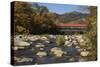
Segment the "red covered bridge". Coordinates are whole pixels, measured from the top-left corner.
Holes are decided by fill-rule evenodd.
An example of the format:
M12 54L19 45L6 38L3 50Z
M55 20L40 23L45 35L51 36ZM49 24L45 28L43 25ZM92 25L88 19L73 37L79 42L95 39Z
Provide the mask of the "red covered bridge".
M87 28L87 24L74 24L70 23L72 24L59 24L57 25L57 29L62 32L86 32Z

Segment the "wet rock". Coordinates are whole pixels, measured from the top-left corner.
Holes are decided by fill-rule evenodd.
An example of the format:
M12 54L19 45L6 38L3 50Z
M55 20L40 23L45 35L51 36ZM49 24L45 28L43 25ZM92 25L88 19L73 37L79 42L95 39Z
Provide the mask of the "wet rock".
M44 50L44 48L40 48L40 50Z
M62 48L55 47L51 49L51 53L52 51L56 57L62 57L62 56L65 52L60 49Z
M82 43L84 42L84 39L80 39L79 42Z
M69 47L73 45L72 44L70 41L65 41L64 47L65 46Z
M15 42L17 40L22 40L22 37L24 36L20 35L16 35L14 38Z
M30 43L23 41L15 41L14 44L14 46L25 47L26 46L30 46L31 43Z
M69 45L70 43L70 41L65 41L65 44L63 45Z
M78 40L73 40L72 43L77 46L78 45L80 44L76 41Z
M31 36L32 40L33 41L35 41L41 38L40 37L39 35L33 35L35 36Z
M18 41L14 41L14 47L13 48L14 50L23 49L26 47L30 46L31 42L30 43L28 42L17 40Z
M83 36L82 35L78 35L75 37L79 40L82 39Z
M34 37L28 37L29 42L30 41L35 41L39 39L35 37Z
M13 50L18 50L18 47L13 47Z
M79 54L84 57L85 57L89 55L89 51L83 51Z
M26 47L19 47L15 46L14 48L13 46L13 50L24 49Z
M68 40L69 38L66 34L65 36L65 40Z
M80 49L80 46L75 46L75 48Z
M20 57L22 58L14 57L14 60L20 63L23 62L32 62L33 61L32 58Z
M17 40L23 41L27 41L28 39L28 35L16 35L14 38L15 42Z
M73 36L72 34L71 39L75 39L76 38L74 34Z
M46 40L45 43L50 43L50 41Z
M37 48L44 47L46 46L41 43L37 43L38 44L34 46Z
M39 39L44 40L48 40L48 38L44 36L43 36Z
M47 56L47 53L44 51L40 51L36 53L37 56L42 57Z
M61 48L55 47L51 49L51 52L53 52L57 50L61 50Z
M54 39L56 39L56 36L54 35L49 35L49 38Z

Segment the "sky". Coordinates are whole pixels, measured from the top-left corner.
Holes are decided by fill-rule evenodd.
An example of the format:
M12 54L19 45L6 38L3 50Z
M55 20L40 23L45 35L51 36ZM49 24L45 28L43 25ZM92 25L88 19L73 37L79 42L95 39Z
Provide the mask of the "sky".
M85 9L86 8L90 6L75 5L61 4L57 4L43 3L37 3L42 6L46 6L49 10L50 12L54 12L60 14L66 13L67 12L71 12L75 11L83 13L89 13L89 10Z

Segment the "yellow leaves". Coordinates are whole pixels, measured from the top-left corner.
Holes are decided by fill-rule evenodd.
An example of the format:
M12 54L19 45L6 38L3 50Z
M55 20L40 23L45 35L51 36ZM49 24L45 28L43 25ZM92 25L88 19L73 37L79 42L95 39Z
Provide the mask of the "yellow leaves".
M20 34L24 33L25 34L30 32L30 31L22 26L17 25L16 28L16 32Z
M28 30L31 32L35 32L33 31L37 32L35 31L39 32L40 30L43 31L44 31L44 28L46 28L45 31L49 30L49 29L53 28L54 24L54 22L55 22L57 18L55 17L58 17L54 14L48 11L48 9L44 6L40 6L37 4L38 5L33 7L30 3L22 2L14 2L14 20L17 20L15 21L16 25L24 27L22 28L21 27L17 27L18 29L17 30L20 32L22 32L23 29L24 28ZM22 29L20 29L18 28L20 28Z
M92 44L91 48L92 46L91 56L88 57L90 61L91 60L96 60L97 51L96 53L97 46L96 48L97 44L97 8L95 7L90 7L90 15L87 19L89 23L88 28L89 29L85 35L89 38Z
M20 26L17 25L16 28L17 31L20 32L24 31L26 29L24 27Z
M32 5L30 3L22 2L15 1L14 4L14 13L31 13L31 8L30 8Z

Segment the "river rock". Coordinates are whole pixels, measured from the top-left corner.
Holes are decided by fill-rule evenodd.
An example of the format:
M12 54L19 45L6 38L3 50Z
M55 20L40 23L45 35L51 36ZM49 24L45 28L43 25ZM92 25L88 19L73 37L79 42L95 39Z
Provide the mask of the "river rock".
M66 34L65 36L65 40L68 40L69 38Z
M62 56L65 52L60 49L62 48L55 47L51 49L51 53L52 51L56 57L62 57Z
M65 41L65 44L63 45L67 45L70 44L70 41Z
M37 45L35 45L35 47L40 48L40 47L44 47L46 46L41 43L37 43Z
M36 53L37 56L42 57L47 56L47 53L44 51L40 51Z
M56 39L56 36L54 35L49 35L49 38L53 39L51 38Z
M45 43L50 43L50 41L48 40L46 40Z
M41 40L48 40L48 38L44 36L43 37L42 35Z
M31 43L30 43L23 41L15 41L14 43L14 47L15 46L23 47L30 46Z
M20 57L22 58L14 57L14 60L20 63L23 62L32 62L32 58Z
M79 54L84 57L85 57L89 55L89 51L83 51Z
M44 48L40 48L40 50L44 50Z

